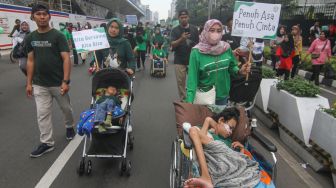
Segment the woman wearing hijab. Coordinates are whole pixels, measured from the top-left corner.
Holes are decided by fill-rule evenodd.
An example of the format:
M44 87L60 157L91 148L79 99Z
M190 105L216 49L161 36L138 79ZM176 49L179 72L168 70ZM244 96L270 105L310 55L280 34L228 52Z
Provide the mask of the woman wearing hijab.
M294 39L292 35L286 34L284 35L284 39L283 41L277 49L276 53L278 65L277 76L281 77L279 76L285 75L285 78L283 79L287 80L289 79L291 68L292 70L292 64L293 66L292 60L295 55Z
M117 59L119 66L119 68L124 69L125 69L128 74L130 75L134 73L136 66L135 59L132 50L131 46L128 40L122 37L124 32L123 31L123 26L118 18L113 18L108 22L107 27L107 36L110 46L110 48L97 51L96 53L98 62L100 67L104 67L103 63L109 58L107 57L115 58Z
M22 72L26 75L27 75L27 69L26 71L27 61L27 55L24 50L24 38L30 33L30 29L28 21L24 20L25 21L22 21L20 25L20 29L19 31L14 33L13 36L13 46L21 45L23 47L21 48L16 48L20 51L22 51L22 53L20 53L22 57L19 57L18 59L19 63L19 67Z
M293 66L291 72L291 78L294 78L297 73L298 68L298 64L299 66L301 60L300 59L302 51L302 41L301 30L299 25L294 25L292 28L292 32L291 32L293 36L294 42L295 51L295 55L292 60Z
M275 40L271 40L270 42L271 50L271 57L273 69L276 70L276 53L277 49L281 43L282 43L284 39L284 35L286 34L286 27L283 25L282 25L277 29L276 38Z
M231 79L230 81L230 76L235 76L239 73L243 74L247 74L250 68L250 64L244 64L240 70L239 69L236 60L228 43L221 40L222 36L223 26L219 20L213 19L206 22L203 30L200 36L200 41L192 50L190 57L188 75L186 102L193 103L196 95L196 90L201 90L205 92L210 91L215 85L216 101L216 105L225 105L227 102L227 98L229 94Z

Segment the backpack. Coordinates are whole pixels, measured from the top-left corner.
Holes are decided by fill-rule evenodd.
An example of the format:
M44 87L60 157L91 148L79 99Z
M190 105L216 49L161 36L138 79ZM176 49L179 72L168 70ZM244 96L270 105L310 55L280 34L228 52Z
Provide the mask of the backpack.
M20 58L27 57L27 54L26 54L24 42L20 43L16 43L18 44L14 47L13 52L13 57L16 58Z

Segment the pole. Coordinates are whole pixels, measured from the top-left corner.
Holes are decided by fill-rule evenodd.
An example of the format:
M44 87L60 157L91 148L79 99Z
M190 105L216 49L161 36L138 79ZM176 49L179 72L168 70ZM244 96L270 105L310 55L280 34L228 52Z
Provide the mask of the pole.
M212 3L213 5L212 0L207 1L209 2L208 7L208 20L212 19L211 18L212 6Z
M333 19L334 21L336 18L336 2L334 5Z
M185 0L185 9L187 9L188 5L188 0Z
M304 16L306 14L306 10L307 0L305 0L304 11Z
M98 62L96 55L96 51L94 51L95 62L96 70L97 71L99 71L100 68Z

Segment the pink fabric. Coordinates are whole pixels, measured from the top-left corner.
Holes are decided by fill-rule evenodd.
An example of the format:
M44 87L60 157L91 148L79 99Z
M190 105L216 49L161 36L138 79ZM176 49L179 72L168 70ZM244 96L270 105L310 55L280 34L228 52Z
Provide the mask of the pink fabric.
M314 65L325 64L326 61L328 57L331 57L331 48L330 41L328 39L324 41L323 41L318 38L316 39L315 39L308 50L308 53L313 54L320 54L319 58L315 59L312 59L312 62ZM321 52L322 49L326 42L328 42L327 43L323 51Z
M204 26L204 30L202 32L200 36L200 42L193 48L199 49L200 52L204 54L217 55L219 55L223 53L228 49L230 48L230 45L226 42L220 40L222 39L220 39L215 43L217 44L212 45L209 38L210 32L209 33L210 28L216 24L219 24L223 29L223 27L222 23L218 20L214 19L211 19L206 22Z

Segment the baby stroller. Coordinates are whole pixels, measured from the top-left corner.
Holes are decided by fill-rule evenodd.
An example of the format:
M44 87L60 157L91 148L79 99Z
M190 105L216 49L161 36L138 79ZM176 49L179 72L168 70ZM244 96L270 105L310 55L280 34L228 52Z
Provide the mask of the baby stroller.
M131 132L131 103L133 99L133 78L130 78L123 70L112 68L107 68L99 71L93 76L92 83L92 97L90 110L94 109L96 101L102 94L99 90L112 84L120 91L122 104L121 107L125 112L121 120L123 121L113 121L113 126L106 128L107 130L103 134L99 132L97 126L93 126L91 133L84 135L84 143L82 156L77 172L80 176L86 173L88 176L92 170L92 160L85 160L88 158L120 158L121 160L119 167L120 175L126 174L126 176L130 176L131 168L131 161L127 159L127 146L131 151L133 148L133 144L134 138Z
M150 75L154 77L165 77L166 75L166 62L164 60L160 59L152 59L151 62Z
M247 113L253 104L254 98L259 87L260 81L259 76L256 72L253 77L253 70L248 80L240 78L233 80L230 94L229 105L233 105L237 106L240 112L240 118L235 130L232 132L232 141L238 141L245 145L245 148L251 153L253 157L252 159L259 162L260 173L267 174L267 177L270 177L267 186L274 187L276 180L276 164L277 160L275 156L277 149L275 145L273 144L256 129L256 120L249 117ZM187 122L193 125L199 125L203 124L205 118L213 115L213 112L207 106L175 102L174 105L175 107L176 123L178 131L178 137L173 141L171 151L170 182L170 187L172 188L179 187L177 188L183 187L185 181L195 176L195 167L194 163L197 163L194 158L193 144L187 132L182 129L183 123ZM246 94L248 95L233 95L238 92ZM260 181L260 182L264 183L266 182Z

